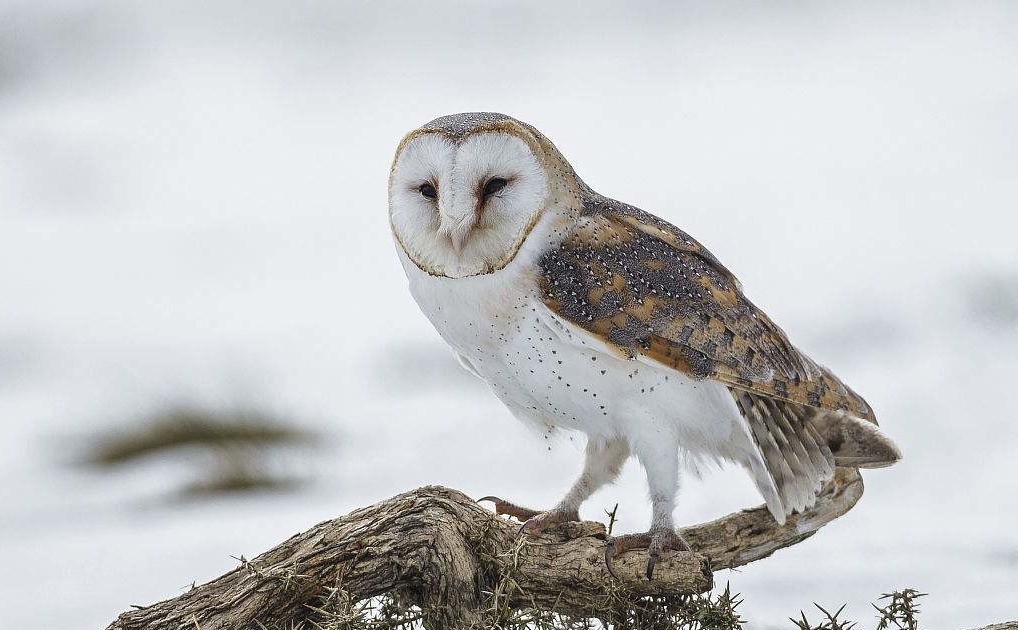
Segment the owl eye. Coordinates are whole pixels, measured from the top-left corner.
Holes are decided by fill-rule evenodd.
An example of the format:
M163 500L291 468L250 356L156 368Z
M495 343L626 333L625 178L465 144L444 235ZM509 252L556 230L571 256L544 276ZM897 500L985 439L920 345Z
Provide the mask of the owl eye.
M418 189L421 195L427 198L432 199L437 199L437 191L435 187L430 183L427 182L420 185Z
M501 191L508 183L506 179L500 178L492 178L486 183L482 191L482 196L486 198Z

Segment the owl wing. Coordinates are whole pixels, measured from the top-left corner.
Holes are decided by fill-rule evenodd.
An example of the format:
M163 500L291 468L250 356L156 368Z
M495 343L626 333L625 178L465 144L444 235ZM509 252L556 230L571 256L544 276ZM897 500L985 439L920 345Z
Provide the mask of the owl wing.
M634 207L604 198L591 202L559 246L541 256L539 281L544 303L556 316L592 335L626 357L649 359L696 379L711 379L727 385L761 454L767 471L751 470L775 517L812 505L815 490L832 475L834 465L871 466L886 465L900 456L889 440L874 444L875 416L867 402L827 370L796 349L782 330L743 294L739 281L707 250L680 229Z

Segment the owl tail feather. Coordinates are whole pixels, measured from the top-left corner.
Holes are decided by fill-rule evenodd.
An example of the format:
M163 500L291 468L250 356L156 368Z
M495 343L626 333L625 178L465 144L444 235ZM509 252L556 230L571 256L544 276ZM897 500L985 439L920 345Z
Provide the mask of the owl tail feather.
M835 467L876 468L890 465L901 458L901 451L874 424L842 412L826 410L797 404L730 388L755 446L754 452L744 462L777 522L783 524L789 514L811 508L815 505L817 495L824 483L833 477Z
M902 453L895 443L883 433L874 423L857 418L843 412L818 414L809 420L830 447L837 466L864 468L879 468L891 465L902 459Z

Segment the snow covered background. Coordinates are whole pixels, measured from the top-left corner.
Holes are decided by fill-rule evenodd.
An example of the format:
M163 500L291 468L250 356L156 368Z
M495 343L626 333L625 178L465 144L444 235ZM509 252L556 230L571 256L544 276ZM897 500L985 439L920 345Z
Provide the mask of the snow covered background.
M1011 2L698 4L394 2L156 2L0 0L0 549L0 627L62 629L102 628L122 610L180 593L312 524L419 485L444 483L473 495L500 494L538 507L552 504L578 471L582 439L547 446L515 422L483 385L462 374L409 296L388 236L385 184L392 153L402 133L438 115L469 110L501 110L538 125L594 188L663 216L694 234L742 278L750 296L789 331L794 341L865 395L907 456L897 468L869 472L863 502L808 542L718 579L743 593L752 628L790 627L787 617L816 603L847 606L862 628L873 627L871 600L894 587L928 591L923 620L933 628L969 627L1018 617L1018 483L1014 465L1018 432L1014 396L1018 357L1018 7ZM166 501L188 464L178 458L106 473L70 465L85 438L178 403L265 409L326 435L319 448L293 465L314 475L315 483L293 494L266 493L200 501ZM685 524L761 503L744 473L730 469L684 485L677 517ZM595 495L583 512L590 519L619 501L622 530L644 530L649 513L642 472L631 462L619 484Z

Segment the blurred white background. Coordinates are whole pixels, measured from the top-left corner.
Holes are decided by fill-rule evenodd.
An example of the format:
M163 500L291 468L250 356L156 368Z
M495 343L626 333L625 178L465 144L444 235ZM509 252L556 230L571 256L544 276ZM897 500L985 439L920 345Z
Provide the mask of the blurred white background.
M923 620L935 628L970 627L1018 617L1018 492L1013 463L1018 434L1013 395L1018 368L1018 5L1008 2L905 3L437 2L157 2L1 0L0 5L0 469L0 617L3 628L100 629L127 607L173 596L321 520L420 485L442 483L474 495L499 494L539 507L551 504L578 472L582 438L547 444L526 432L481 384L460 371L407 292L386 225L386 179L394 147L405 132L442 113L499 110L533 123L551 138L594 189L663 216L696 236L742 279L751 298L787 329L795 342L865 395L907 456L899 466L869 473L862 503L809 541L717 579L743 594L751 628L790 627L787 617L815 602L846 608L867 629L875 623L870 601L893 588L914 587L927 592ZM312 481L293 492L265 491L186 498L174 494L194 464L193 452L106 470L73 464L96 435L120 432L173 405L262 409L321 436L319 448L277 456ZM690 524L761 502L742 471L727 470L685 484L676 518ZM590 500L583 516L597 518L618 501L622 530L644 530L649 513L642 472L630 463L620 482Z

